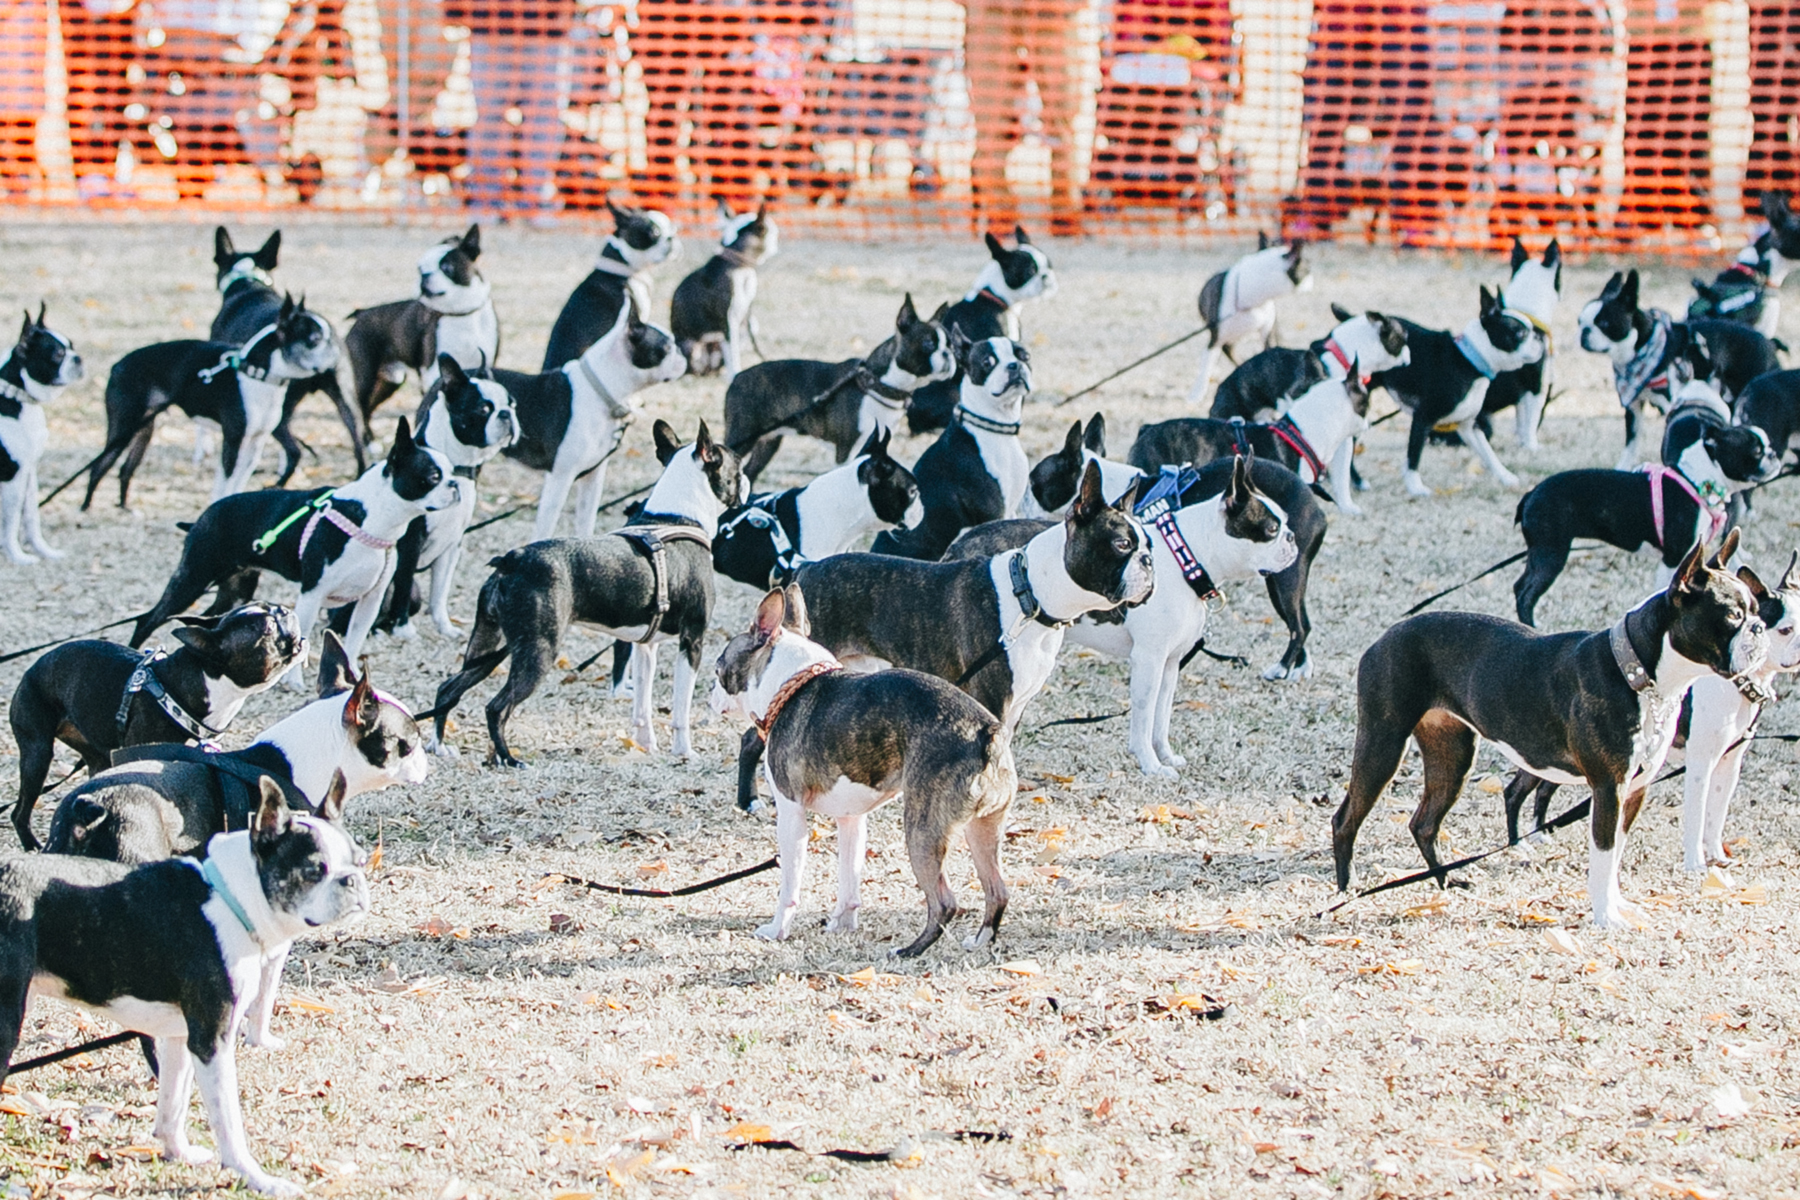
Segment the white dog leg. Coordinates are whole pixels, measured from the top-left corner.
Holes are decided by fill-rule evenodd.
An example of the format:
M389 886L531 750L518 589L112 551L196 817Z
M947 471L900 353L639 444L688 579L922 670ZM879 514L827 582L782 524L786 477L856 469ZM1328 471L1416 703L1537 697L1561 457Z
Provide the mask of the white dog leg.
M677 758L688 759L692 752L690 733L691 707L697 673L684 650L678 643L674 648L675 657L673 669L673 693L671 701L672 731L672 752Z
M1197 406L1204 402L1211 384L1212 375L1219 352L1219 346L1210 344L1204 352L1199 374L1188 398L1189 406Z
M574 498L573 523L576 537L593 537L607 472L607 460L603 459L592 471L576 480L574 486Z
M655 643L633 645L631 656L633 739L648 753L656 753L658 748L653 722L652 691L657 651Z
M573 483L573 478L556 470L545 475L534 525L533 540L543 540L554 536L557 524Z
M285 1048L285 1040L273 1034L270 1028L276 996L290 948L284 948L277 954L264 959L259 977L259 991L250 1009L246 1040L249 1045L272 1051L278 1051Z
M1353 499L1352 470L1355 453L1355 439L1346 437L1338 446L1328 467L1328 483L1334 502L1341 513L1358 517L1363 512Z
M155 1041L158 1070L158 1088L152 1136L160 1145L163 1157L170 1161L191 1164L205 1163L213 1159L212 1151L191 1146L186 1137L187 1112L194 1078L194 1062L188 1051L186 1039L158 1037Z
M23 565L38 562L38 556L23 549L20 540L24 509L28 499L24 486L25 478L22 474L0 486L0 531L8 558L15 564Z
M775 942L788 936L798 905L798 898L803 882L806 852L807 822L805 808L776 791L771 776L769 782L776 810L778 848L781 882L776 911L771 921L755 930L755 937Z
M828 932L854 932L857 924L857 911L860 906L860 872L866 855L867 837L867 823L865 813L836 818L839 859L837 904L826 927Z
M1148 776L1174 779L1180 777L1174 766L1166 764L1156 752L1155 741L1158 699L1162 691L1167 655L1162 646L1152 647L1139 642L1133 645L1131 655L1130 690L1131 694L1129 746L1143 773Z
M430 611L433 622L439 633L446 637L455 637L457 632L448 614L448 598L462 550L460 541L448 548L433 565L431 570Z
M196 1063L196 1075L218 1149L220 1165L242 1176L247 1186L262 1194L283 1197L299 1196L304 1191L300 1186L268 1175L250 1154L244 1128L232 1037L237 1033L234 1027L215 1051L210 1063Z
M1171 654L1164 664L1160 688L1155 700L1155 724L1152 745L1160 761L1168 767L1179 769L1186 765L1185 758L1173 750L1169 740L1172 707L1179 680L1179 656Z
M1726 752L1712 773L1711 785L1706 798L1704 823L1700 844L1702 859L1700 866L1689 865L1689 870L1701 870L1706 865L1728 865L1730 860L1723 845L1723 829L1748 748L1748 744L1739 744ZM1684 826L1684 844L1687 831Z
M1519 484L1519 478L1502 464L1477 424L1472 419L1456 427L1460 438L1477 456L1487 471L1506 488L1516 488Z

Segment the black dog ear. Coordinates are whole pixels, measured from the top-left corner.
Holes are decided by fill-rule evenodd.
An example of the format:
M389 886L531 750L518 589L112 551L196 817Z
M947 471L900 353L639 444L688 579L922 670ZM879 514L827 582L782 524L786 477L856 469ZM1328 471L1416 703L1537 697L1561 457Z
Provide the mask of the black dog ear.
M1353 314L1342 305L1334 301L1330 305L1330 310L1334 318L1341 323L1353 319Z
M984 234L984 241L992 257L998 261L1003 261L1008 252L1005 246L990 230Z
M1622 302L1634 309L1638 308L1639 285L1639 274L1637 268L1632 268L1628 272L1619 297Z
M1485 319L1498 311L1499 306L1497 301L1484 284L1479 289L1480 295L1479 308L1480 316Z
M392 463L410 455L414 451L415 443L407 417L401 416L398 422L395 437L387 461Z
M1258 252L1268 249L1272 243L1268 234L1264 231L1258 230Z
M1800 587L1800 575L1795 574L1800 565L1800 551L1795 551L1790 558L1790 562L1777 585L1778 590L1787 591Z
M1022 225L1015 225L1014 234L1016 246L1023 246L1031 244L1030 238Z
M276 230L270 234L263 244L252 256L253 261L264 271L272 271L277 267L282 237L280 230Z
M283 792L273 779L266 775L259 775L258 780L260 798L257 810L252 821L252 841L259 847L266 847L285 831L288 821L287 809Z
M227 229L222 225L215 228L215 249L214 254L215 264L222 267L235 258L236 254L234 243Z
M216 657L215 630L204 625L184 625L173 628L172 633L175 639L204 659L211 660Z
M783 590L784 612L783 625L804 637L810 634L810 622L803 594L797 583L789 583Z
M673 429L665 420L658 418L654 423L652 432L656 455L661 465L666 468L674 456L682 447L682 443Z
M1604 302L1616 300L1623 288L1624 277L1622 272L1615 271L1603 289L1600 299Z
M23 311L23 321L18 341L22 344L29 339L31 333L33 328L33 323L31 315L28 309Z
M477 259L481 252L480 229L479 223L475 223L470 226L460 241L461 248L471 260Z
M1060 457L1075 461L1080 461L1081 455L1083 431L1081 422L1076 419L1067 433L1063 447L1056 453Z
M1511 251L1510 264L1510 269L1512 273L1516 274L1520 267L1530 259L1530 255L1520 238L1515 235Z
M974 343L968 337L958 325L948 327L949 347L956 362L966 367L968 354Z
M41 299L39 312L34 320L34 324L38 327L45 327L45 319L47 312L47 301Z
M1305 244L1304 239L1296 237L1289 241L1285 257L1290 264L1298 264L1302 257Z
M1736 552L1740 541L1740 530L1734 526L1724 537L1721 541L1718 549L1707 565L1710 570L1726 570L1726 565Z
M896 329L902 331L919 323L912 296L909 292L904 295L902 304L896 318Z
M334 769L327 791L317 811L317 816L334 823L340 823L343 815L347 791L347 781L342 769Z
M1541 260L1542 265L1547 268L1555 269L1560 272L1561 262L1561 254L1559 241L1553 238L1546 248Z
M1105 456L1105 419L1103 413L1096 413L1088 422L1083 438L1083 446L1100 458Z
M723 459L723 449L712 440L707 425L703 419L699 424L694 446L696 461L707 467L717 466Z
M1770 597L1770 591L1756 574L1753 569L1748 566L1741 566L1737 573L1738 578L1749 588L1753 597L1759 604Z
M890 440L890 435L884 430L877 428L871 432L868 438L858 452L858 456L868 456L872 458L878 458L887 457Z
M461 387L467 383L468 377L457 360L447 353L439 353L438 364L442 386L446 391L453 387Z
M343 643L335 631L327 629L324 635L324 642L320 661L318 695L322 699L349 691L357 685L358 680Z
M607 207L615 222L615 228L623 225L628 218L628 213L622 209L609 197L606 202Z
M1083 471L1080 487L1069 513L1069 520L1078 524L1091 521L1107 508L1103 493L1101 474L1098 464L1090 460Z

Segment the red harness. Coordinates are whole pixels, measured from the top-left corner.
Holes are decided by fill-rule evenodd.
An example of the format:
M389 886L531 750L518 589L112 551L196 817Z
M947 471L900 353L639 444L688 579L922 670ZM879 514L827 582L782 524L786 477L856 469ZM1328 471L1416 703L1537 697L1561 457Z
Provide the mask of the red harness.
M1314 482L1322 481L1325 477L1326 471L1323 461L1316 453L1289 416L1284 416L1268 426L1272 434L1289 446L1312 470L1314 475Z

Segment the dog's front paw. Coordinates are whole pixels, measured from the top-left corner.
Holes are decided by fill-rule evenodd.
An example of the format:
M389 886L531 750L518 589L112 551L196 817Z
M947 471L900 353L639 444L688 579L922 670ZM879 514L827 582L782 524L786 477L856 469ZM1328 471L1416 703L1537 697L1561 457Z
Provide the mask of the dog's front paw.
M390 635L394 640L411 641L418 639L419 635L417 630L410 620L404 624L395 627L390 631Z
M157 1137L161 1157L167 1161L193 1165L198 1165L211 1162L214 1156L211 1150L194 1146L182 1139Z
M850 933L855 932L857 925L857 910L849 909L832 915L826 923L825 928L826 933Z
M787 936L787 930L782 922L773 921L756 929L753 934L758 939L771 942L784 940Z
M1422 478L1415 472L1407 471L1403 481L1405 490L1408 495L1417 498L1428 497L1432 495L1431 489L1423 483Z
M1495 476L1498 482L1504 487L1510 489L1517 489L1520 485L1520 479L1516 474L1504 468L1496 470Z
M974 934L964 939L962 944L965 951L975 951L993 942L995 937L994 930L988 926L984 926Z
M1649 928L1650 923L1642 908L1633 903L1620 900L1613 907L1597 910L1593 921L1597 928L1605 930L1643 930Z
M447 638L457 638L459 634L457 630L447 617L440 620L434 617L433 622L435 628L440 635Z
M1340 513L1350 516L1363 516L1365 511L1351 500L1345 499L1337 503L1337 507Z
M16 565L31 565L40 561L38 556L22 549L9 548L7 553L11 562Z
M1157 750L1159 761L1164 765L1178 769L1185 767L1187 763L1185 757L1174 752L1165 747Z
M1179 773L1174 767L1157 761L1140 758L1140 768L1145 777L1171 779L1179 779Z
M305 1189L301 1185L277 1178L259 1170L245 1170L240 1172L246 1186L259 1194L278 1197L296 1197L304 1194Z
M1288 667L1282 662L1278 661L1265 669L1262 674L1262 678L1267 681L1297 681L1309 679L1313 676L1313 664L1309 657L1292 667Z
M427 752L435 756L447 759L456 759L460 757L460 753L454 746L434 738L428 737L425 743L425 748Z
M246 1045L271 1052L278 1052L284 1050L287 1044L286 1040L266 1029L260 1029L253 1026L246 1029L245 1039Z
M48 560L59 560L66 557L66 552L55 549L43 543L34 543L33 548L38 556Z

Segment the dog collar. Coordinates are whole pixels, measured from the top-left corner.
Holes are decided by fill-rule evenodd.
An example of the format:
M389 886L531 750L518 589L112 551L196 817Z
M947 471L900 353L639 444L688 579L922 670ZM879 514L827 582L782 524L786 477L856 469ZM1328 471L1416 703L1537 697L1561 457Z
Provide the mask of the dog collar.
M626 278L631 278L637 275L638 271L622 260L607 258L603 252L596 258L595 269L600 272ZM608 237L604 245L623 251L615 235Z
M1011 585L1014 596L1019 604L1023 616L1049 628L1061 629L1073 624L1076 618L1061 620L1048 615L1036 597L1029 579L1025 549L1014 551L1009 566Z
M1553 351L1553 334L1549 324L1528 311L1513 308L1503 293L1499 297L1503 313L1523 321L1531 326L1545 337L1547 354Z
M748 255L732 246L722 245L717 252L717 256L723 259L731 266L737 268L754 268L758 263Z
M262 946L262 940L245 908L231 890L223 874L212 858L208 857L198 865L202 875L213 895L220 899L245 931L258 946Z
M1629 613L1614 625L1609 632L1609 643L1615 661L1628 685L1634 693L1641 694L1655 688L1655 681L1639 658L1631 644L1626 628Z
M769 582L772 587L790 581L806 560L801 557L776 508L789 493L775 493L752 497L742 510L720 526L719 537L721 541L734 534L738 526L745 524L766 533L775 556L775 562Z
M606 387L583 355L575 360L575 364L579 369L584 380L592 390L596 393L608 410L609 415L616 420L623 420L632 416L634 410L628 405L618 401Z
M480 465L455 465L452 469L452 476L473 481L479 480Z
M871 369L864 365L859 365L856 371L856 384L868 397L887 408L897 411L904 408L911 397L912 393L888 384L875 377Z
M1268 427L1273 435L1288 445L1312 470L1316 482L1324 479L1326 471L1323 461L1293 421L1291 415L1284 415Z
M327 521L343 532L352 540L368 548L381 552L392 551L396 544L394 540L379 538L369 534L359 525L328 504L313 511L302 532L297 553L303 559L306 548L320 521Z
M161 710L192 739L201 744L210 744L210 735L215 736L223 732L223 728L214 729L185 711L167 691L152 669L152 664L167 657L159 647L143 652L126 685L116 716L116 725L120 735L124 737L133 698L140 692L148 694Z
M785 682L772 699L762 718L754 720L754 724L766 742L772 727L787 705L801 689L818 677L843 670L842 665L832 659L810 664Z
M959 402L954 411L958 424L973 427L988 432L1006 435L1018 435L1022 422L1002 422L974 413Z
M1352 365L1351 360L1334 338L1327 337L1324 342L1324 348L1338 363L1347 375L1351 371Z
M984 286L975 293L971 299L985 299L997 307L1004 311L1011 307L1010 303L991 288Z
M1454 337L1454 344L1474 369L1486 379L1492 380L1498 373L1466 334L1460 333Z

